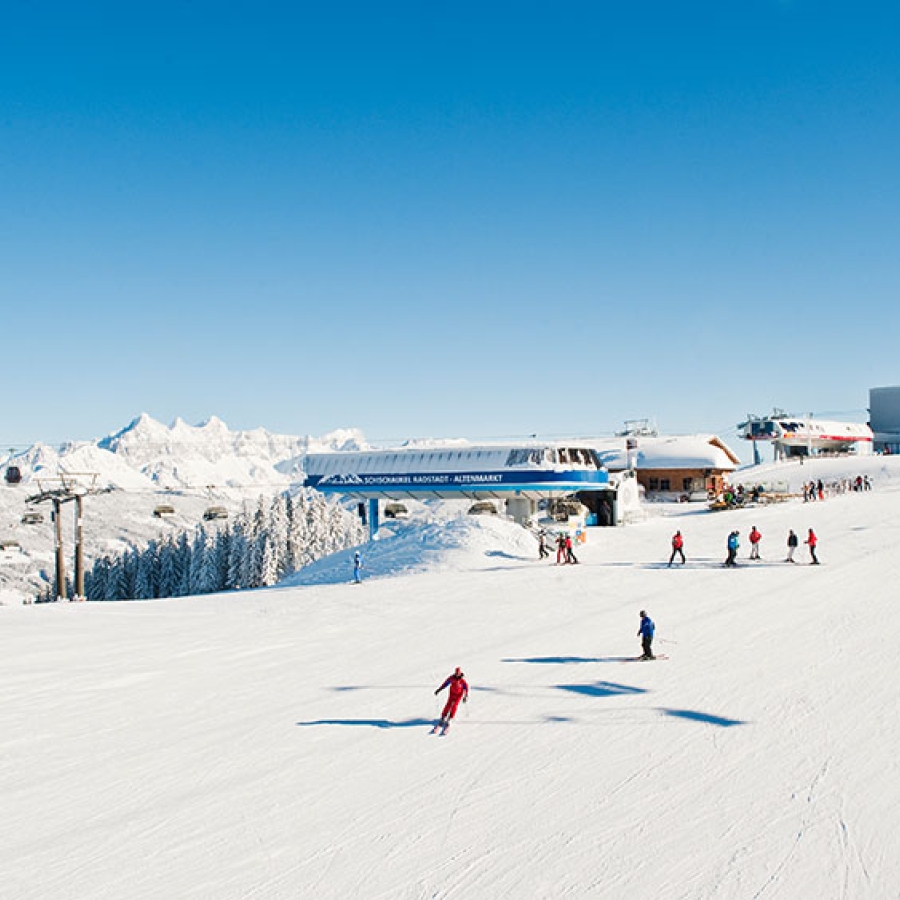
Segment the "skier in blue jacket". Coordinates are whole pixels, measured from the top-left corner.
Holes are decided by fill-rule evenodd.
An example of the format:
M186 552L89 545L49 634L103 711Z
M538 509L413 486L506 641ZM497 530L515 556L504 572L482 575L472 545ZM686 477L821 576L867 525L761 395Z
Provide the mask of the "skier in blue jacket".
M727 546L727 557L724 565L730 567L736 566L736 560L738 549L740 544L738 531L733 531L728 535Z
M652 652L652 645L655 629L654 623L644 610L640 610L640 625L638 633L642 641L643 654L639 659L646 660L651 660L655 658Z

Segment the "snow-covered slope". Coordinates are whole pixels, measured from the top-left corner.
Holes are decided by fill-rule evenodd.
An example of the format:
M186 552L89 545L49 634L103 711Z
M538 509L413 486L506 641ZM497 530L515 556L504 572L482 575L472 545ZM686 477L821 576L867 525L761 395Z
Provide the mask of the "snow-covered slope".
M366 579L426 572L473 570L483 566L500 567L520 562L533 556L536 548L535 538L521 526L504 518L499 519L489 516L466 516L462 510L460 516L449 520L390 524L381 529L378 541L371 543L361 551L363 569ZM350 549L315 562L285 581L284 586L293 586L340 583L350 579L355 551Z
M635 526L591 531L577 566L551 566L492 520L471 520L463 530L425 530L420 571L409 575L410 545L392 569L389 542L414 540L409 532L367 548L364 584L335 583L155 602L0 607L0 796L0 863L4 893L19 900L66 898L463 898L584 897L634 900L736 898L884 900L900 896L900 862L894 849L900 811L896 588L900 574L900 468L885 459L873 492L715 513L676 504ZM446 738L429 734L441 701L432 692L456 664L465 669L473 694ZM819 534L820 567L783 563L787 530ZM722 568L726 534L762 530L762 561L750 563L745 541L736 570ZM638 611L644 607L657 622L658 663L627 662L638 650ZM668 569L669 540L676 527L685 534L688 564Z

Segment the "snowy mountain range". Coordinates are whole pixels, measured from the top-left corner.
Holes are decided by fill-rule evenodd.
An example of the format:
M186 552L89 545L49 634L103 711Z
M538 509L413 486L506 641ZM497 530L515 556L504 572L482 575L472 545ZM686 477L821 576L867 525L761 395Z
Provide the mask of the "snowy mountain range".
M32 504L30 499L60 487L63 478L102 492L85 498L85 540L87 563L101 555L144 543L166 533L193 528L211 505L222 506L232 515L259 497L290 489L297 481L307 452L365 449L369 446L359 430L342 429L320 437L279 435L262 428L234 432L216 416L195 427L178 418L169 427L143 413L121 430L96 441L70 443L58 448L39 443L10 459L22 474L20 484L0 486L0 601L32 595L48 580L53 557L54 541L48 503ZM63 512L63 543L71 551L74 528L68 511ZM161 503L175 510L163 519L154 515Z
M214 417L195 427L178 418L169 427L143 413L124 428L97 441L70 443L56 450L44 444L38 444L13 459L22 472L24 484L58 477L60 471L98 474L99 485L125 489L195 490L211 486L256 491L259 487L289 482L300 458L307 452L364 449L368 446L361 432L351 429L336 431L319 438L275 434L263 428L233 432L221 419Z

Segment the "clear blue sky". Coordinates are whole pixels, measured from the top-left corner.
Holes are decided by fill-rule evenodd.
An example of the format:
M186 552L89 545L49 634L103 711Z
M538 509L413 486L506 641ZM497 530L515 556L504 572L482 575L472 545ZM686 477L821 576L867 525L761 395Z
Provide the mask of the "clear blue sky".
M664 431L725 430L751 412L863 410L872 386L900 383L900 11L896 3L758 2L259 3L20 3L0 7L0 287L4 373L0 445L100 437L144 411L165 422L221 416L231 427L318 434L340 427L359 426L371 438L609 433L631 418L654 417Z

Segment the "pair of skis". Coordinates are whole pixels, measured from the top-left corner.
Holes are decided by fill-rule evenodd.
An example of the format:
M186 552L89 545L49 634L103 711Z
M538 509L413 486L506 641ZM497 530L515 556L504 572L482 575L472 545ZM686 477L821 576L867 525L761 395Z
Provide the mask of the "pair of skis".
M436 722L430 734L438 734L442 736L446 735L449 729L449 721L440 720Z

